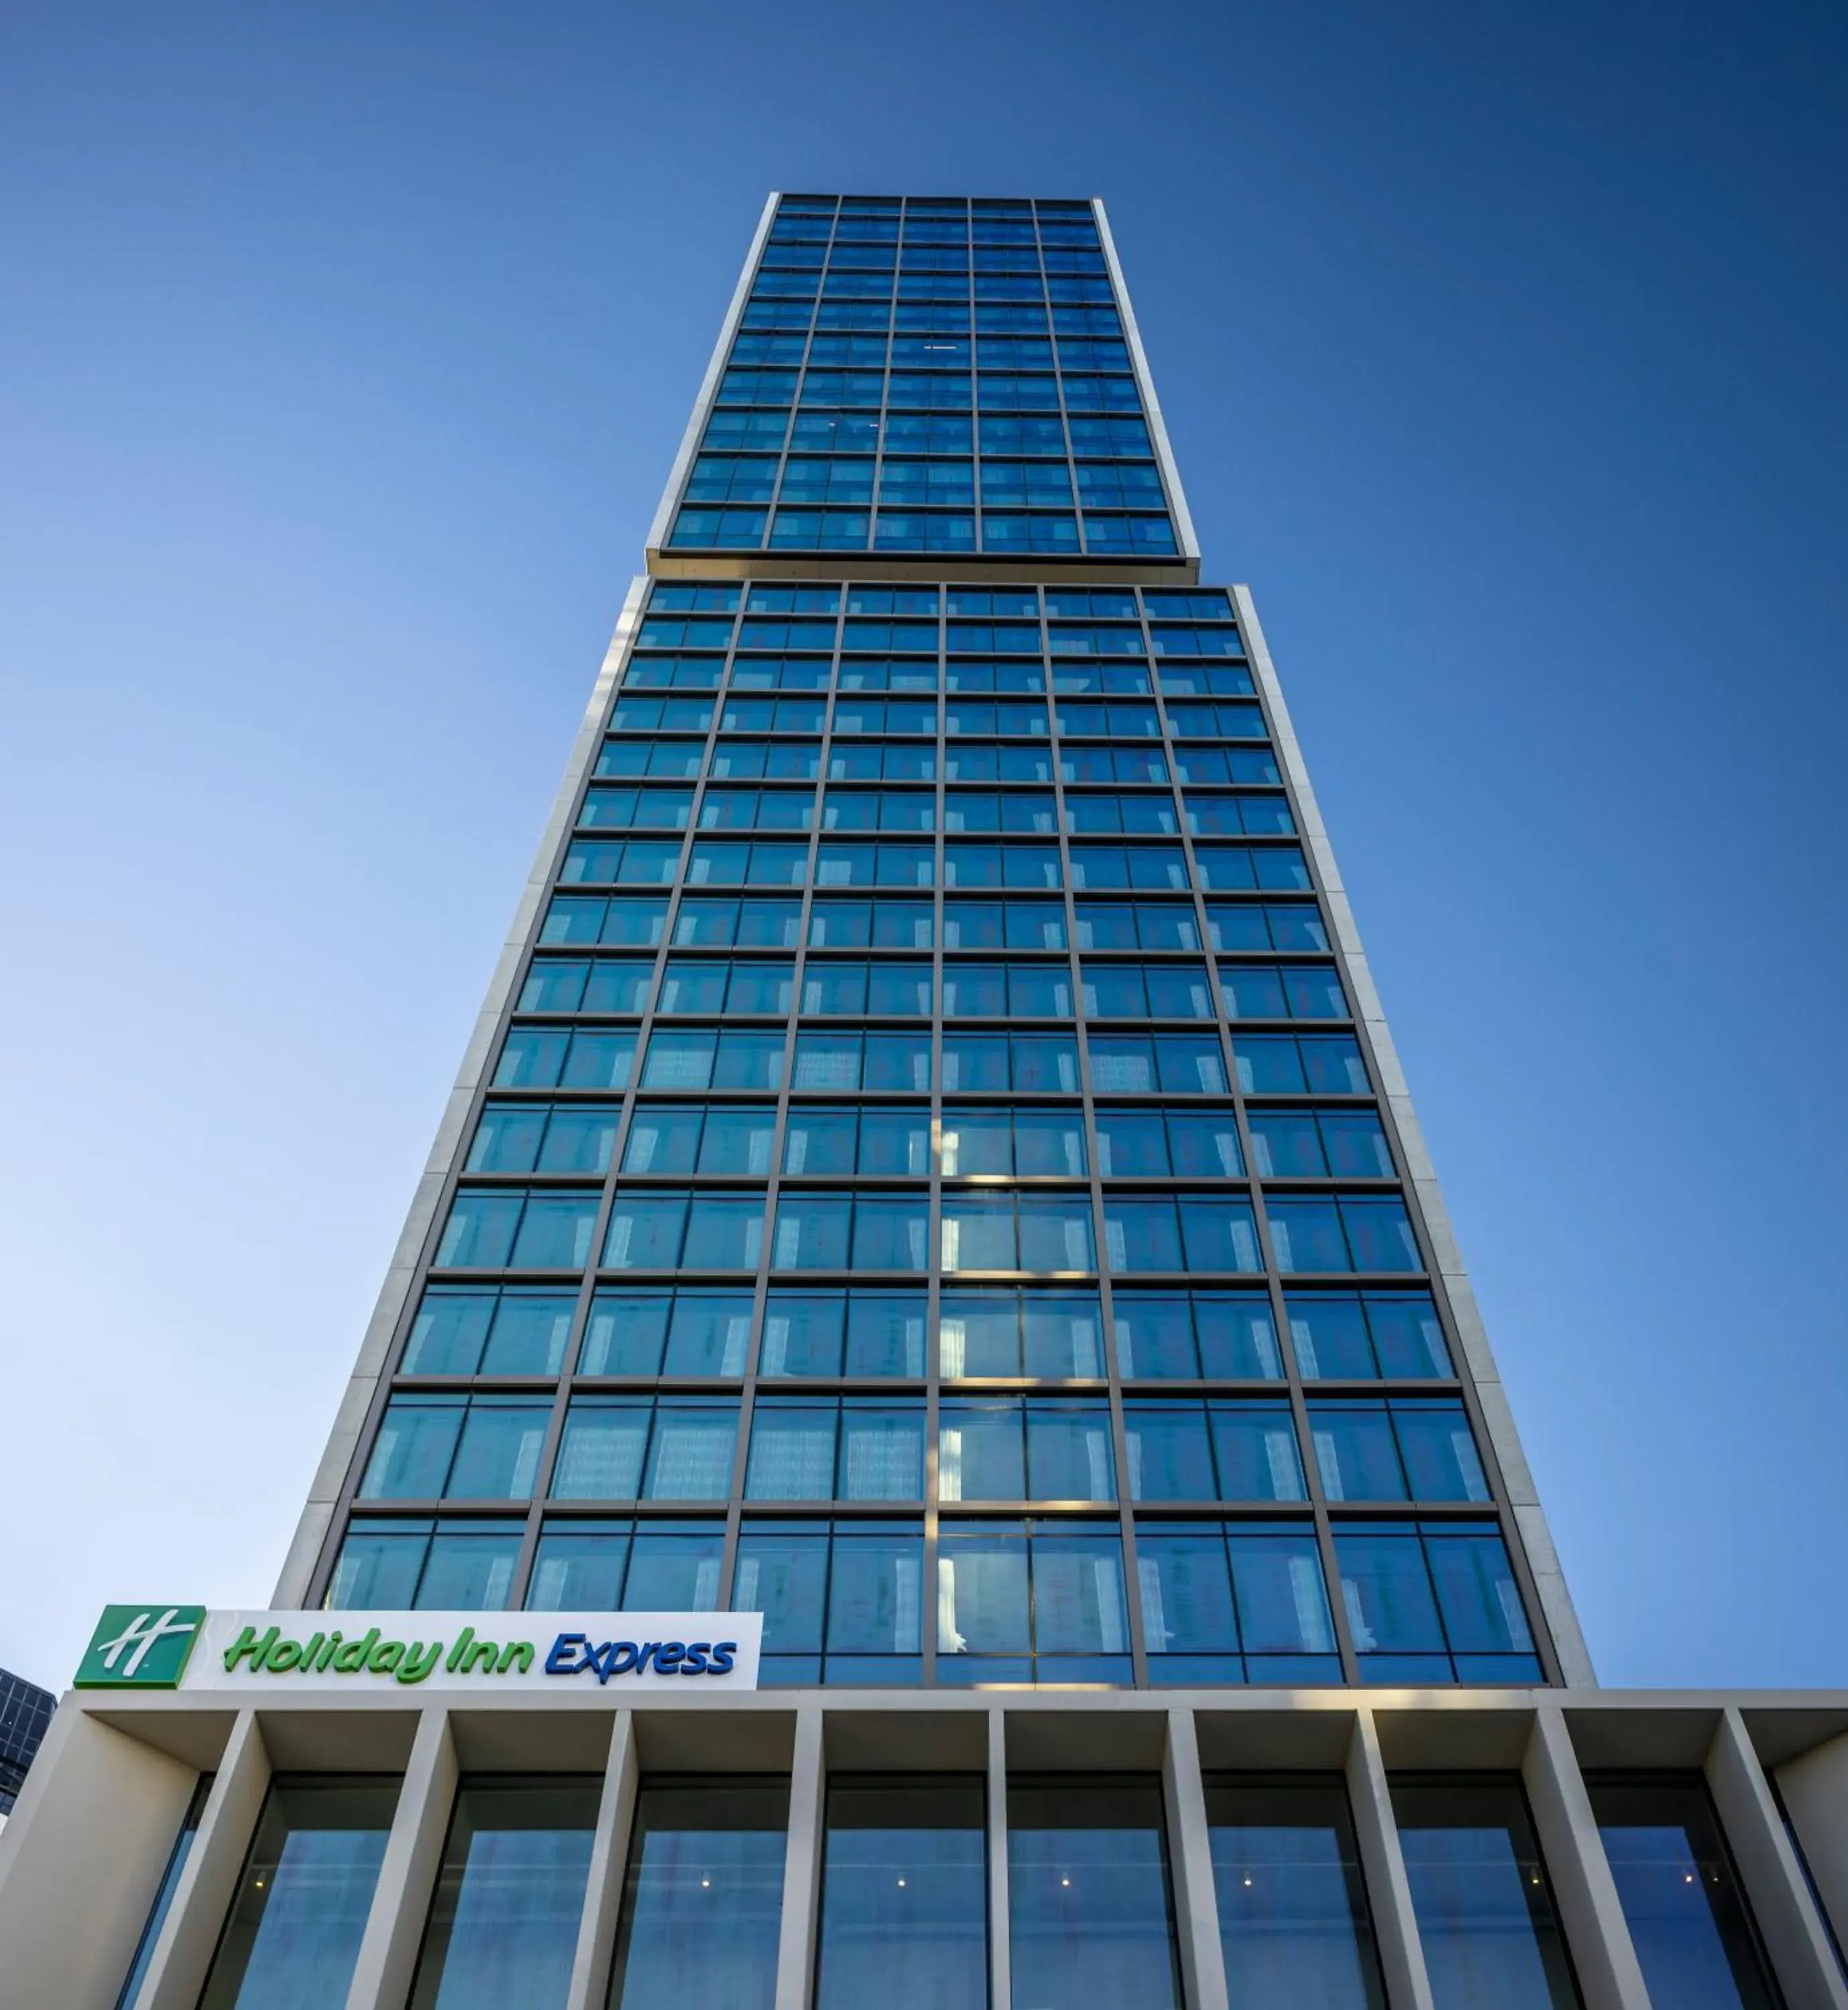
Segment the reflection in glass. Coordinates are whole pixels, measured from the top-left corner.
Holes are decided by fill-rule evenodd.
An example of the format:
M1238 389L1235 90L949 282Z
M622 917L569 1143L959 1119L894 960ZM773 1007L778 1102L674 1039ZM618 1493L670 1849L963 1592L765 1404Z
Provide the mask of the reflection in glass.
M1697 1777L1639 1779L1608 1777L1587 1781L1592 1806L1651 2001L1679 2010L1776 2010L1781 2001L1768 1977L1750 1915L1704 1785Z
M411 2010L554 2010L566 2001L584 1900L600 1791L597 1780L562 1777L466 1781L458 1792L410 2001Z
M308 2010L339 2010L350 1987L398 1797L396 1779L322 1777L310 1781L278 1777L271 1786L199 2005L204 2010L267 2010L283 2005Z
M1209 1782L1206 1799L1214 1876L1230 2000L1242 2010L1382 2010L1384 2001L1345 1791L1339 1781L1299 1777L1287 1781Z
M1008 1788L1009 1905L1013 2001L1026 2010L1080 2010L1107 2004L1114 2010L1181 2010L1180 1991L1160 1787L1153 1781L1120 1777L1012 1781Z
M1577 2010L1580 2002L1523 1794L1517 1783L1480 1776L1466 1779L1395 1779L1391 1786L1393 1806L1436 2010Z
M983 2010L988 2001L985 1795L981 1780L938 1777L926 1779L837 1777L829 1785L820 1911L816 2010Z
M609 2010L656 2010L661 2005L709 2006L709 2010L770 2010L774 2002L788 1809L787 1781L712 1778L697 1782L644 1781L637 1799Z

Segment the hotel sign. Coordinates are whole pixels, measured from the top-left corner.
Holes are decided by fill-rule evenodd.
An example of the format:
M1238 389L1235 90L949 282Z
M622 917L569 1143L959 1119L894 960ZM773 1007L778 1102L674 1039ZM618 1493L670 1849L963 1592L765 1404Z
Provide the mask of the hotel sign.
M74 1678L78 1689L283 1691L352 1693L392 1686L475 1691L642 1689L681 1693L755 1689L763 1618L755 1613L517 1614L418 1612L209 1611L202 1607L154 1604L106 1607Z

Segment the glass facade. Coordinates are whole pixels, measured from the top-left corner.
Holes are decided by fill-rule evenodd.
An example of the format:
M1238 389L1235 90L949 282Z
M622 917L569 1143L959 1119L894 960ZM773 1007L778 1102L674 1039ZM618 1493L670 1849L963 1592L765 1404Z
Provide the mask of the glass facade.
M664 538L667 553L870 552L944 563L975 555L1034 562L1173 563L1183 556L1127 314L1098 215L1086 201L846 197L784 196L762 235ZM906 602L884 609L900 623L918 611Z
M789 1685L1536 1683L1558 1675L1403 1138L1395 1089L1249 612L1174 545L1184 517L1100 214L1090 204L784 198L773 211L702 408L664 560L633 605L609 688L311 1596L335 1607L636 1605L645 1582L696 1608L764 1611L767 1681ZM1141 556L1168 538L1175 570L958 568L956 552L1097 558L1131 519ZM1154 483L1135 502L1098 471L1139 467Z

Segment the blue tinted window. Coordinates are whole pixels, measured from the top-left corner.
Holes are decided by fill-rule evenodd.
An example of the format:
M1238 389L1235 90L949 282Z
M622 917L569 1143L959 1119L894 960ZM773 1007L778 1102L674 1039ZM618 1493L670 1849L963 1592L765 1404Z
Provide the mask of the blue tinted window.
M1182 2002L1165 1844L1162 1796L1158 1783L1119 1778L1009 1784L1008 1825L1011 1956L1014 2001L1024 2005L1097 2003L1169 2007Z
M1320 2010L1383 2010L1385 2003L1352 1820L1342 1781L1300 1777L1285 1782L1208 1782L1205 1799L1222 1948L1231 1999L1245 2010L1292 2010L1311 2002Z
M414 2010L488 2010L521 1998L533 2004L563 2004L570 1981L601 1790L597 1780L553 1779L464 1781L459 1789L410 2002Z
M1592 1778L1587 1782L1604 1847L1652 2002L1721 2010L1775 2010L1780 1999L1768 1976L1754 1927L1704 1784L1697 1777Z
M816 2010L859 2010L876 1999L891 2010L935 2010L953 2002L961 2010L980 2010L988 2002L986 1799L980 1778L833 1779L828 1787L817 1955Z
M227 1923L200 2002L201 2010L236 2010L236 2006L285 2002L343 2003L355 1968L398 1798L398 1782L364 1779L278 1780L271 1787L231 1903Z
M1402 1777L1391 1782L1394 1812L1436 2010L1473 2010L1488 2001L1509 2010L1577 2010L1580 2001L1524 1797L1516 1783L1491 1780L1421 1781Z
M622 1903L610 1998L611 2010L653 2010L665 2003L736 2006L736 2010L769 2010L774 1999L786 1849L788 1791L782 1781L713 1779L695 1783L646 1782L638 1792Z

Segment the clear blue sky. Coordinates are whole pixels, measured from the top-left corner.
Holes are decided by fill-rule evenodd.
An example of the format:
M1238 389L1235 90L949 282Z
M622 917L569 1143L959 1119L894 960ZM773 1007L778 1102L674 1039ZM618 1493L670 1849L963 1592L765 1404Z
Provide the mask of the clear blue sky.
M606 7L13 5L0 27L0 1664L61 1684L106 1598L266 1599L766 190L1100 194L1107 200L1213 577L1253 584L1601 1674L1612 1684L1848 1680L1848 1603L1839 1589L1848 1414L1843 918L1848 17L1821 5L986 5Z

